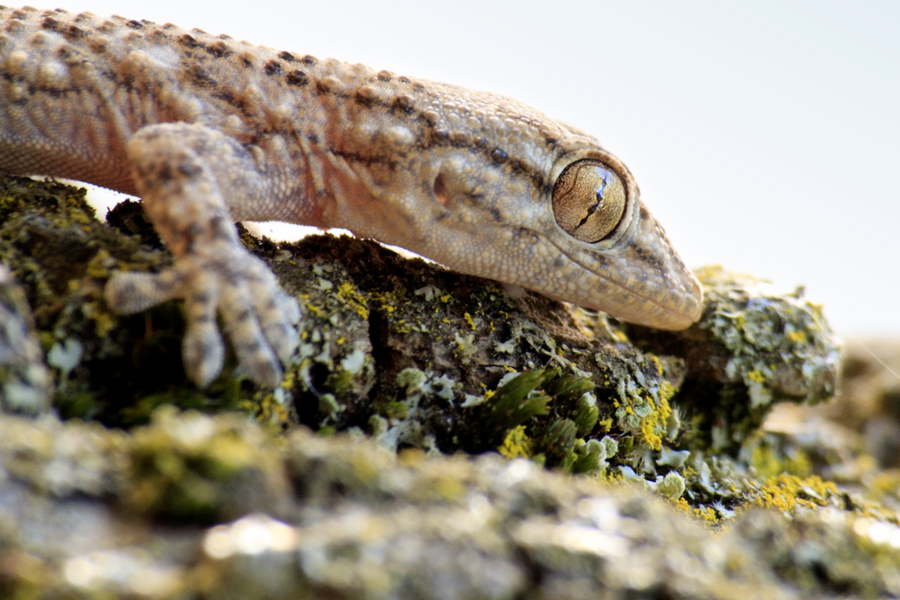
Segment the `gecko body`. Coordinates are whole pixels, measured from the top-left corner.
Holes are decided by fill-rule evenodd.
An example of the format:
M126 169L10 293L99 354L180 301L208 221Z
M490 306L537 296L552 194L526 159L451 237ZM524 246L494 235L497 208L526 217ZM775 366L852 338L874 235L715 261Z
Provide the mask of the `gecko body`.
M106 301L119 313L135 312L175 297L185 299L187 324L183 351L187 374L202 387L220 372L225 349L215 318L218 311L242 364L256 381L274 386L297 343L298 304L280 290L271 271L241 246L233 221L283 221L327 228L338 227L411 250L459 271L513 284L651 327L682 330L698 319L703 292L643 203L629 169L592 138L511 99L349 64L256 46L227 37L119 17L103 18L87 13L0 8L0 172L72 178L142 197L149 218L175 257L175 265L159 274L119 273L107 284Z

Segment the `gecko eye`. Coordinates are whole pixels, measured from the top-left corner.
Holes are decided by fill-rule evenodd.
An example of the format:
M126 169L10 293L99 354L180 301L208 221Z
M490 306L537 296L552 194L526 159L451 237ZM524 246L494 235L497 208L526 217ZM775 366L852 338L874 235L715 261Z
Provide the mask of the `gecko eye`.
M601 162L594 160L580 160L568 166L559 177L554 187L552 198L554 214L557 222L568 234L583 242L594 243L601 241L616 229L624 214L627 203L625 187L620 177Z

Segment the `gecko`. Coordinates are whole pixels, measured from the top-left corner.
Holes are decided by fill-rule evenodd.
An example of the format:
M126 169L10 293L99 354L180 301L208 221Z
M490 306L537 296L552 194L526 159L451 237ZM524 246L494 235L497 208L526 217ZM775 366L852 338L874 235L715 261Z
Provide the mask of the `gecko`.
M181 352L187 376L202 389L222 370L226 350L217 315L247 376L263 385L275 387L298 344L299 303L281 290L271 270L242 246L234 222L278 221L345 230L413 251L458 272L479 276L607 313L620 320L660 329L681 330L700 319L702 287L673 249L663 229L641 201L637 183L628 168L593 137L509 98L337 61L252 45L229 37L140 20L63 11L0 7L0 173L70 178L140 197L148 218L174 257L174 265L158 273L117 272L108 280L103 297L114 312L130 315L171 299L183 299L187 320Z

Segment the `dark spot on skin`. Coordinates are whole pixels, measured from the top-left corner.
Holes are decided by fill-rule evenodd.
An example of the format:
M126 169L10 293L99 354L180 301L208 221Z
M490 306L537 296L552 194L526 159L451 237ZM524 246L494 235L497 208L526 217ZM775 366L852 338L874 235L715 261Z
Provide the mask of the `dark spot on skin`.
M491 153L491 158L497 163L502 163L507 160L508 156L505 152L498 148L495 148Z
M502 213L496 208L495 207L491 207L490 206L489 211L493 219L497 222L501 222L503 221L502 217Z
M397 79L402 83L407 84L411 83L410 79L404 76L401 76Z
M291 71L287 76L287 83L294 86L301 87L307 85L309 80L308 76L304 72L299 70Z
M108 44L106 40L102 38L96 38L88 41L88 48L96 54L102 54L107 50Z
M184 241L183 246L183 251L187 254L193 253L194 251L196 240L195 236L190 235L178 236L183 237ZM178 237L175 237L177 247L177 243Z
M475 140L475 145L479 147L480 148L485 148L489 145L487 141L484 137L480 137Z
M519 227L516 232L519 238L527 239L531 240L535 243L537 243L537 239L535 235L531 230L525 228Z
M279 58L288 62L298 62L298 59L291 54L291 52L283 51L278 54Z
M71 58L72 54L71 48L67 46L63 46L58 49L56 53L58 57L65 60Z
M85 31L75 25L70 25L66 30L65 34L68 40L73 40L80 39L86 35Z
M393 105L403 112L409 114L413 112L413 98L407 95L401 95L396 98Z
M319 136L313 133L311 133L306 136L309 141L314 144L318 144L320 140Z
M353 96L356 102L364 106L369 107L374 103L375 99L370 93L362 90L358 90Z
M53 31L57 31L59 26L59 21L51 17L47 17L42 20L41 25L42 29Z
M225 42L219 41L209 46L207 49L210 53L218 58L220 58L232 55L233 53Z
M194 238L204 233L203 229L200 225L196 223L191 223L187 228L185 232L185 236L193 242Z
M269 60L265 65L264 69L266 74L270 76L274 76L281 75L283 71L282 66L280 62L273 60Z
M224 221L224 218L220 215L216 215L209 220L209 226L211 230L216 231L221 229Z
M210 87L217 87L217 81L210 75L208 71L199 65L192 65L188 70L188 72L197 84Z
M241 57L241 61L244 67L248 68L252 68L253 64L252 60L248 57L244 56L245 57Z
M184 34L178 39L185 47L193 49L198 47L201 45L195 38L188 34Z
M164 164L159 166L156 173L156 178L164 184L171 182L173 178L173 173L169 164ZM146 178L148 173L142 172L142 178Z
M377 80L384 82L390 82L394 75L390 72L385 70L381 70L377 75Z
M243 322L248 321L253 318L253 311L248 308L246 308L237 313L234 317L235 321Z
M183 175L187 177L192 178L197 176L201 173L202 167L194 163L183 163L178 166L178 171Z
M144 23L141 22L136 20L131 20L126 23L126 24L129 28L137 30L141 29L144 27Z
M305 55L301 60L302 63L311 66L317 64L318 60L318 59L310 55Z

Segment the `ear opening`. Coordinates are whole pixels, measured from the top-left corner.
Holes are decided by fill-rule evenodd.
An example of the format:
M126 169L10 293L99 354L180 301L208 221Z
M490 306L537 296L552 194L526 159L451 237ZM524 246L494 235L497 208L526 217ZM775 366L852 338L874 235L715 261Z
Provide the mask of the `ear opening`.
M433 190L435 197L440 204L446 208L449 204L450 200L443 174L438 174L434 181Z

